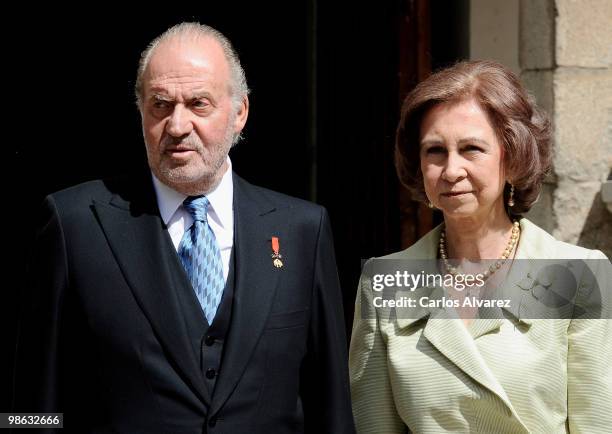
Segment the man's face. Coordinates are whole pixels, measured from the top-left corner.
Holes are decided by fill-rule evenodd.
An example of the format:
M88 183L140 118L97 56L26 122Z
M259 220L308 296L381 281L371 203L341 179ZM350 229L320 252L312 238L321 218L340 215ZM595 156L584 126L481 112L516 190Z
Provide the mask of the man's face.
M154 51L143 77L143 90L141 111L143 132L150 167L158 179L169 186L188 195L205 193L216 186L227 169L226 158L234 138L243 129L248 113L248 100L244 100L237 110L230 92L230 69L222 49L214 39L208 37L190 38L175 37L160 44Z

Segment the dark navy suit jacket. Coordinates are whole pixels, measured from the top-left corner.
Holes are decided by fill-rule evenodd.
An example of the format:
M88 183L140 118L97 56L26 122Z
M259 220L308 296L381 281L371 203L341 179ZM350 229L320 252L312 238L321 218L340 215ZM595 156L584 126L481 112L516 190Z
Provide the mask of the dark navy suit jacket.
M189 338L189 325L178 294L192 290L160 215L149 175L111 181L92 181L48 196L44 202L42 219L27 276L26 299L17 352L14 412L64 412L64 432L127 433L354 433L347 373L347 343L331 231L326 211L320 206L251 185L234 174L235 250L235 285L231 319L215 389L209 392ZM283 268L273 266L271 237L279 237Z

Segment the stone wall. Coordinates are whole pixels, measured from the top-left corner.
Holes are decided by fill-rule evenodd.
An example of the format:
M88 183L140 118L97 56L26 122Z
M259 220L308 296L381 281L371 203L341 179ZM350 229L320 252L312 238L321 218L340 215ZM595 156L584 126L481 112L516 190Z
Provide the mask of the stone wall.
M521 72L519 62L519 0L470 0L469 25L470 32L469 43L470 59L493 59L505 65L518 74Z
M612 164L612 24L612 0L521 0L519 11L519 58L523 81L544 108L552 115L554 130L554 169L546 184L539 202L528 216L561 240L591 248L601 249L612 258L612 216L601 199L601 184L608 178Z

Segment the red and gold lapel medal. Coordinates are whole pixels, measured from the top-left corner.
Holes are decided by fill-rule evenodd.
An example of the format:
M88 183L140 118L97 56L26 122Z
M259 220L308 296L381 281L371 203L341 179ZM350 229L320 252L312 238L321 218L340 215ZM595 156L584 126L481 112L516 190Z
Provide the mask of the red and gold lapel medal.
M282 257L279 252L280 247L279 246L279 238L277 237L272 237L271 241L272 243L272 248L273 252L271 256L273 260L273 264L276 268L280 268L283 267L283 263L281 259Z

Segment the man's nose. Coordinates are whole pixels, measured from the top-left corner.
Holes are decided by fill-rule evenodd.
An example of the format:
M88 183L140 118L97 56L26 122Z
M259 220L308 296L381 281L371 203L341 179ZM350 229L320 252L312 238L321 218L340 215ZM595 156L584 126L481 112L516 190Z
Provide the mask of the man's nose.
M182 104L176 104L166 126L166 132L170 135L174 137L181 137L189 134L193 131L193 126L189 112Z
M449 152L443 174L444 179L449 182L456 182L461 179L468 175L464 164L464 159L458 154L454 152Z

